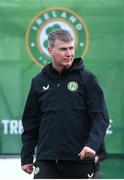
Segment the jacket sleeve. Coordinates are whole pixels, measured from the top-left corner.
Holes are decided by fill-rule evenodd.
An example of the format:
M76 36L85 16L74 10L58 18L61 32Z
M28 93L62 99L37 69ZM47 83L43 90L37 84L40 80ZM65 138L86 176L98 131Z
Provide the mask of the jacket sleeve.
M99 161L105 160L107 158L107 154L105 146L105 145L104 141L100 146L100 147L96 155L99 156Z
M21 164L23 165L33 163L33 156L35 148L37 144L38 135L38 131L39 109L37 97L33 80L32 81L31 86L27 99L24 110L22 118L23 131L22 136L22 142L21 159Z
M109 120L108 113L105 101L103 92L96 78L93 74L90 74L86 81L86 93L87 105L87 109L90 119L91 126L88 140L85 145L91 148L97 152L100 146L103 141L107 128L109 124Z

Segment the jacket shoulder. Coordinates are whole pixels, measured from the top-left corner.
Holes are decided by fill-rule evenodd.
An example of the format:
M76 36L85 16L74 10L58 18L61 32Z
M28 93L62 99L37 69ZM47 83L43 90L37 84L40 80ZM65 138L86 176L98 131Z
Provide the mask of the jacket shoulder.
M37 82L42 80L43 78L47 76L48 73L49 75L50 64L48 64L40 71L42 72L40 72L34 77L32 79L33 82Z
M86 69L83 69L81 72L81 74L85 81L96 80L96 76L90 71Z
M37 74L37 75L33 77L31 81L31 85L35 91L36 90L39 89L41 85L42 81L42 75L43 77L42 72L41 70L41 72Z
M42 77L42 71L37 74L37 75L32 78L32 81L35 82L39 81Z

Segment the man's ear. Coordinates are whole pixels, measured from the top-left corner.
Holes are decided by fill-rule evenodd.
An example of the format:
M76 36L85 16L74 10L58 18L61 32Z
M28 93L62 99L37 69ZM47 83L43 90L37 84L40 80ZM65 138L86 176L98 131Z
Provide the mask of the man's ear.
M52 48L50 47L48 47L48 51L50 56L52 56Z

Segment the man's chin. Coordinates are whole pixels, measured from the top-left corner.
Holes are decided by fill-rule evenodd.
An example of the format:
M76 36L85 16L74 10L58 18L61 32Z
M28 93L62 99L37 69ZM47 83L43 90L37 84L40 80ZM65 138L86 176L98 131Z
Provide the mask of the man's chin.
M70 67L71 67L72 63L67 63L69 64L64 65L65 70L66 69Z
M72 65L73 61L69 61L69 62L62 64L66 67L70 66L69 67Z

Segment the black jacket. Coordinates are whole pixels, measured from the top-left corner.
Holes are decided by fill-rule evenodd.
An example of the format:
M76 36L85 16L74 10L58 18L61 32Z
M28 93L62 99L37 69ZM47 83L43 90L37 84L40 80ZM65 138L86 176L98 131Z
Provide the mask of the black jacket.
M22 120L24 131L22 135L22 142L23 144L21 154L22 165L34 162L33 161L33 155L35 146L37 145L37 150L36 155L37 161L44 160L52 160L56 159L65 160L80 160L78 155L84 146L88 146L96 151L98 150L100 145L103 140L105 133L109 123L109 120L104 98L103 92L100 87L99 84L94 75L85 69L81 57L74 60L72 67L66 69L60 74L55 70L53 69L51 64L47 65L34 79L33 77L31 88L27 100L24 111Z

